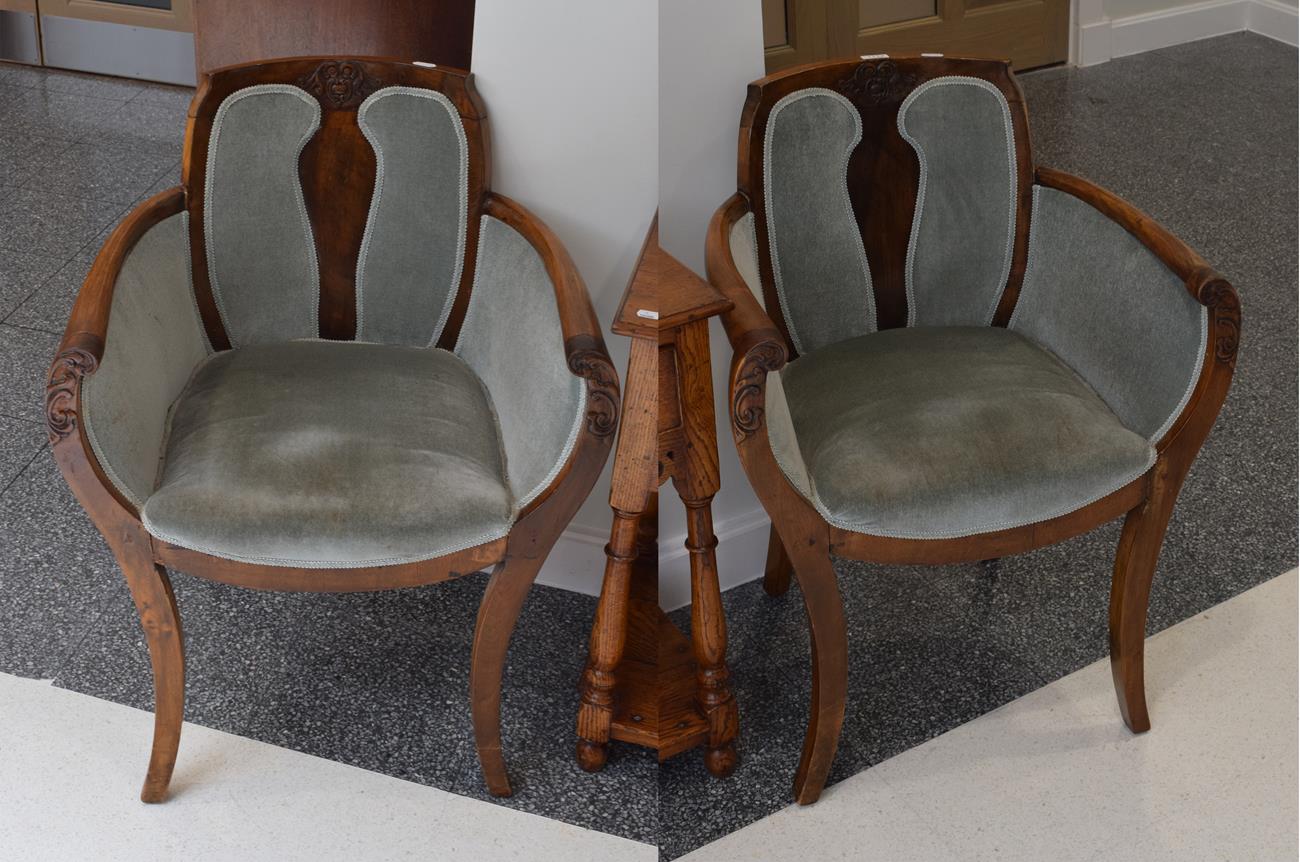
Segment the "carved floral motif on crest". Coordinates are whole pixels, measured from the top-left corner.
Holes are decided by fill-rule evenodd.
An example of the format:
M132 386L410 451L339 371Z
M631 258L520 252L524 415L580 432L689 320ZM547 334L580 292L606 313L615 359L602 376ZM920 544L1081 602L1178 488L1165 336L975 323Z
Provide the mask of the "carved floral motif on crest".
M368 75L361 65L352 61L327 61L318 66L313 72L299 79L298 85L313 95L328 109L343 109L357 106L369 95L379 89L381 82Z
M886 102L900 101L916 86L918 79L916 75L903 73L895 61L884 59L863 61L851 74L840 81L837 86L838 90L850 99L861 103L874 105Z

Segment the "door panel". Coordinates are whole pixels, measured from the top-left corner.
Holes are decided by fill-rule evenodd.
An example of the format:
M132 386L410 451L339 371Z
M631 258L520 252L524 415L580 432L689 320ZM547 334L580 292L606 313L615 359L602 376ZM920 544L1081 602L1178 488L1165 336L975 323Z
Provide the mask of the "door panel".
M180 84L193 85L196 81L194 69L193 0L37 0L44 65L88 72Z
M937 0L859 0L859 25L864 28L935 16L937 12Z
M41 63L35 0L0 0L0 60L37 64Z
M892 53L941 53L979 57L1011 59L1014 67L1021 70L1066 61L1068 53L1069 0L763 0L767 69L772 71L801 63L860 54Z

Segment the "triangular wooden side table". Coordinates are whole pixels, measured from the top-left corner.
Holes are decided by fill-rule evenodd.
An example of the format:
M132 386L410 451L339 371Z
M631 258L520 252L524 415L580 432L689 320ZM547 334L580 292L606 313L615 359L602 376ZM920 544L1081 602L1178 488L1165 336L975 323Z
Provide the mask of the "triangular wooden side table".
M610 496L614 517L603 586L592 630L588 663L581 682L577 758L583 768L593 772L604 765L610 738L656 749L660 761L703 745L706 767L721 778L735 769L738 716L725 662L726 630L719 590L710 504L720 485L707 319L730 308L732 303L658 246L657 222L650 231L612 329L632 340ZM659 606L657 580L657 488L670 479L686 507L692 579L692 638L677 629Z

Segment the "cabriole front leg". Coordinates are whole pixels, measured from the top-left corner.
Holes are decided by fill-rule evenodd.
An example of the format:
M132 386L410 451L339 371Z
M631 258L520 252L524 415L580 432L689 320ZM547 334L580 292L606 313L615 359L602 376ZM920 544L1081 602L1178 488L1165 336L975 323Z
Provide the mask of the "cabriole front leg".
M155 695L155 717L153 745L147 774L141 793L142 802L155 803L164 801L176 761L183 719L185 681L183 635L173 591L165 569L154 562L147 537L138 531L131 531L114 545L115 556L124 573L144 631L152 663Z
M1135 733L1146 732L1151 726L1145 695L1144 676L1144 643L1150 589L1168 523L1182 478L1170 481L1166 463L1162 458L1154 468L1151 496L1127 515L1119 544L1113 576L1109 616L1109 635L1112 673L1121 714L1126 725Z

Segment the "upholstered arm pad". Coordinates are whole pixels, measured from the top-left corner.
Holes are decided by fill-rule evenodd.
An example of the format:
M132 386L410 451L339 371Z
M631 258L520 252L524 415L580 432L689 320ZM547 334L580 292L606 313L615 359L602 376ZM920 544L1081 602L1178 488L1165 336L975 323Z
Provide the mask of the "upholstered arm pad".
M518 511L551 487L570 458L582 429L588 393L583 379L571 371L566 354L566 341L557 289L541 253L529 239L507 221L489 214L482 217L473 291L455 351L473 369L486 388L497 417L508 479Z
M1166 435L1187 407L1202 376L1209 336L1209 316L1196 284L1209 270L1197 256L1157 225L1109 193L1070 176L1043 170L1035 187L1027 269L1016 308L1009 326L1048 348L1088 382L1127 427L1156 444Z
M96 462L121 496L138 508L155 488L170 407L209 350L192 294L186 214L179 209L180 189L152 198L128 218L103 248L76 302L64 344L98 344L97 366L82 380L78 410Z

